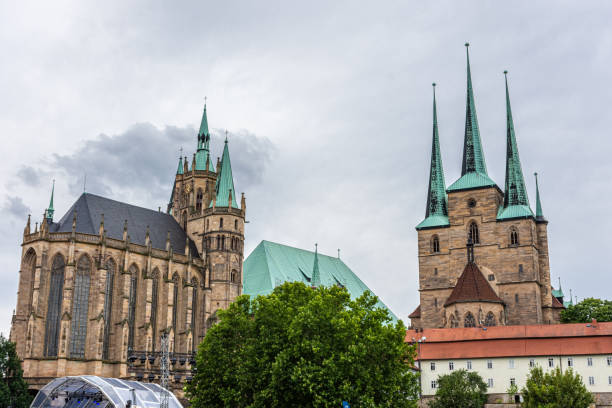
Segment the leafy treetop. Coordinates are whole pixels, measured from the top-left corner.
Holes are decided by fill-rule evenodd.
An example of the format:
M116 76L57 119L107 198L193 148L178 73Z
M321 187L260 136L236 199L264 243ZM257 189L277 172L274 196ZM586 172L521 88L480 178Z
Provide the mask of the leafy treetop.
M612 321L612 301L593 298L587 298L577 304L568 306L567 309L561 311L561 323L587 323L595 319L600 322L608 322Z

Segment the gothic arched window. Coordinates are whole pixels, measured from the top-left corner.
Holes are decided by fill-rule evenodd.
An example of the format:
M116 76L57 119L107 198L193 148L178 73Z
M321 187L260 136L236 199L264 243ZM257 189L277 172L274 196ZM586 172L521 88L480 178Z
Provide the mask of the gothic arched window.
M135 329L136 302L137 293L137 289L138 269L134 264L129 268L130 278L129 300L128 313L128 349L133 350L134 345Z
M513 246L518 246L519 244L519 240L518 231L514 228L512 228L510 232L510 245Z
M235 220L234 225L234 229L237 230L238 230L238 220Z
M432 239L432 249L431 247L432 253L439 253L440 251L440 246L439 237L436 235L434 235Z
M490 327L492 326L496 326L496 320L494 314L491 312L489 312L486 316L484 324L484 326Z
M75 358L85 358L85 346L87 331L90 284L91 278L91 262L88 256L84 255L77 261L77 266L74 283L72 305L72 317L70 343L70 357Z
M196 210L197 212L201 212L202 209L203 193L201 189L198 189L196 196Z
M157 323L158 296L159 284L159 271L157 268L153 271L152 278L153 278L152 285L152 293L151 316L151 324L153 335L152 346L152 350L155 351L157 327L156 323Z
M219 223L219 228L222 229L223 229L224 221L223 223L223 219L221 216Z
M196 326L197 322L197 317L198 309L197 311L198 299L198 282L196 278L193 278L191 282L193 286L192 291L193 289L192 296L192 306L191 304L192 310L191 320L192 340L192 350L196 351L197 347L197 330Z
M236 270L232 270L231 272L230 279L231 283L236 283L238 279L238 272Z
M476 327L476 322L474 317L472 313L470 312L469 312L465 315L464 322L464 327Z
M471 222L469 226L468 239L468 240L472 239L471 240L473 244L478 244L480 243L479 236L479 231L476 222Z
M62 255L58 254L53 259L50 279L50 283L46 321L45 335L44 352L44 357L56 357L58 353L58 348L61 316L60 316L63 297L64 274L65 268L65 262Z
M104 302L104 324L103 345L102 360L109 360L109 342L111 325L112 313L113 290L114 282L114 277L116 269L116 265L113 259L109 259L106 264L106 282Z

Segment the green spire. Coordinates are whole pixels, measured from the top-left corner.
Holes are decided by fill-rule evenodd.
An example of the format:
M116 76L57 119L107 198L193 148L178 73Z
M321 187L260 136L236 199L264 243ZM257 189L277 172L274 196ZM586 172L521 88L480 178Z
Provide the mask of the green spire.
M434 227L449 226L448 218L446 189L439 143L436 100L435 93L435 84L434 82L433 107L433 134L429 186L427 201L425 219L415 228L420 229Z
M534 174L536 182L536 220L539 221L546 221L545 216L544 218L540 197L538 179L538 172L534 173Z
M49 223L53 221L54 209L54 188L55 180L53 180L52 186L52 190L50 199L49 206L46 210L46 215L45 219L46 217Z
M521 166L515 133L509 95L507 77L507 71L504 70L506 91L507 141L505 188L504 194L503 209L500 209L497 219L507 219L514 218L533 217L533 214L529 206L529 202Z
M462 177L450 186L448 191L459 190L490 186L495 186L495 183L489 178L484 157L475 106L471 75L471 70L469 58L469 43L466 43L467 67L467 83L466 114L464 140L464 146L462 164Z
M229 200L230 192L231 194L231 207L235 208L239 208L236 199L236 193L234 187L232 171L228 147L228 141L226 136L225 144L221 161L221 169L218 175L215 188L216 190L216 207L230 207Z
M184 174L184 168L183 164L182 157L179 157L179 161L176 175L180 175Z
M210 137L210 133L208 128L207 111L206 103L205 103L200 127L198 133L198 143L196 155L196 163L195 170L207 170L206 164L209 153ZM212 161L208 160L208 171L215 171Z
M320 274L318 260L318 244L315 244L315 256L314 260L313 271L311 281L311 286L314 288L321 286Z

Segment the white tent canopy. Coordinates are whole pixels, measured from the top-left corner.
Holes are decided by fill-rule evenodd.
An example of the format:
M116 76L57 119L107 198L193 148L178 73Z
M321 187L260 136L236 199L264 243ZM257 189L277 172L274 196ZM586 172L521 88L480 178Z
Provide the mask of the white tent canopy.
M69 376L55 379L41 389L32 403L30 408L129 408L159 408L162 388L157 384L94 376ZM183 408L172 392L168 392L169 408Z

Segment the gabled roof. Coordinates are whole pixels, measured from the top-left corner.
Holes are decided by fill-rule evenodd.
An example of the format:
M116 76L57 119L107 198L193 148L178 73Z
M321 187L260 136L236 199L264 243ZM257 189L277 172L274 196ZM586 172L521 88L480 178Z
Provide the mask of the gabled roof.
M420 318L421 316L421 305L419 304L415 310L408 316L411 319Z
M95 235L99 235L99 227L101 220L101 215L104 214L104 225L107 237L122 240L124 223L126 219L128 223L128 234L132 243L144 245L147 226L149 227L151 244L153 248L165 250L167 236L170 232L170 243L174 252L184 254L187 235L173 217L165 213L136 206L113 200L89 193L83 193L58 222L50 224L49 232L71 232L74 212L77 212L76 232ZM194 257L198 257L198 251L193 241L189 240L191 253Z
M554 296L552 296L552 307L555 308L565 308L563 304Z
M466 266L449 297L443 306L449 306L455 303L476 302L485 302L504 303L492 288L475 263L469 262Z
M447 197L439 141L435 92L435 84L434 82L433 119L433 128L432 147L430 171L428 192L425 218L416 228L417 230L428 228L449 226L447 203Z
M244 268L243 293L254 297L271 293L275 287L285 282L304 282L308 287L312 285L315 256L314 252L296 248L264 240L254 249L244 262ZM340 285L346 288L353 299L358 297L366 291L371 291L347 265L340 258L323 255L319 253L317 255L320 284L325 286ZM395 314L379 299L377 306L388 310L393 320L397 320Z

